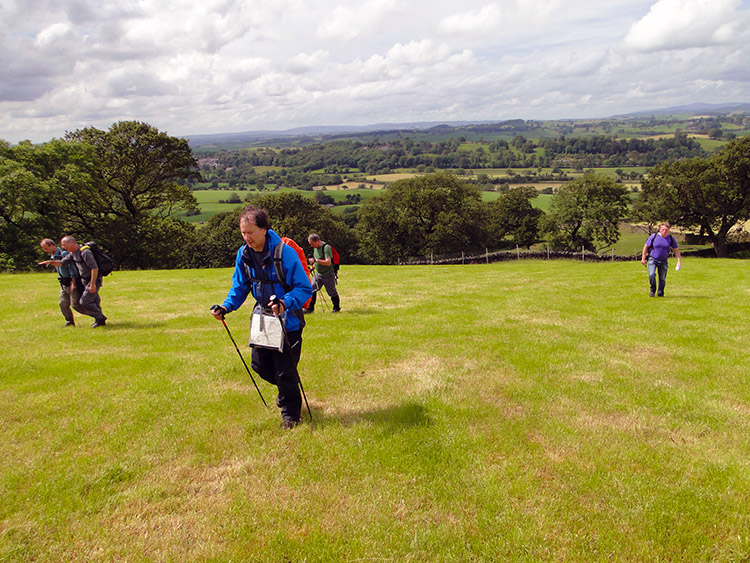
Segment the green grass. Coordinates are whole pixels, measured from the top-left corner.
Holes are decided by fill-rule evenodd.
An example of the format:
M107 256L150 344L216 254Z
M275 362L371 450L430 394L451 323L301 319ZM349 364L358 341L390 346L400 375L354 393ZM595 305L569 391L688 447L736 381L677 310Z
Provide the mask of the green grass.
M670 271L665 299L648 298L645 271L639 263L583 263L571 261L523 261L473 266L387 267L343 265L341 273L342 314L332 315L321 308L307 319L300 370L315 421L284 433L275 406L265 410L221 324L208 315L209 306L224 299L232 270L113 272L101 294L109 326L92 331L83 317L76 329L63 329L54 274L1 275L3 340L0 367L0 561L747 561L750 556L750 329L750 272L745 261L685 259L681 272ZM247 339L248 307L226 319L239 345ZM258 381L267 402L274 405L271 385Z

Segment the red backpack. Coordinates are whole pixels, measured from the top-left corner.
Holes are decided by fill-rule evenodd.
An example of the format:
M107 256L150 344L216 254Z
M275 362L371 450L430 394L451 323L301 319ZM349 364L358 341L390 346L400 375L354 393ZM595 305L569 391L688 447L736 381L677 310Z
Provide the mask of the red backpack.
M329 243L328 245L331 250L332 257L332 261L336 275L338 275L338 273L340 265L340 258L339 254L334 247L332 247Z

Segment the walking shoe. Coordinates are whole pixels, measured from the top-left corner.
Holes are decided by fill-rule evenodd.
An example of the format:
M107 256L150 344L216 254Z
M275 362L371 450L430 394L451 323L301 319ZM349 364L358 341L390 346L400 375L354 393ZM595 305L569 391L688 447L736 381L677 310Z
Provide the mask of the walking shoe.
M91 326L91 328L95 328L103 326L107 325L106 324L106 319L102 319L94 322Z
M341 311L341 309L339 308L335 308L337 309L332 309L332 313L337 313Z
M282 422L282 428L285 430L293 429L295 427L300 424L300 421L289 418L284 418Z
M71 321L69 321L65 323L64 327L75 327L75 323Z
M649 297L654 297L655 295L655 293L654 292L650 292L649 295Z

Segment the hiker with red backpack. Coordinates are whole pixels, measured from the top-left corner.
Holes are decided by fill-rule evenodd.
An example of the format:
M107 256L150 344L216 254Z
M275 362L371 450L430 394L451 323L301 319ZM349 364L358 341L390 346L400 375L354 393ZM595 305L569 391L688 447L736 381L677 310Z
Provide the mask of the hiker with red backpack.
M306 310L307 313L313 313L315 306L317 293L323 286L331 299L332 305L332 312L336 313L340 311L340 298L336 287L337 283L337 272L338 268L334 256L334 251L330 245L322 241L319 235L311 233L308 238L309 243L313 249L313 257L308 259L309 264L314 267L314 274L312 282L313 296L309 306Z
M270 229L270 222L266 210L249 205L241 214L239 220L240 231L245 243L237 252L231 288L222 304L211 307L211 313L216 319L223 320L226 315L240 308L248 297L252 297L255 305L251 318L250 342L252 347L252 368L260 377L278 388L276 404L281 410L283 428L290 429L299 424L302 404L301 383L297 367L300 357L303 330L305 323L301 307L310 297L312 292L305 265L301 262L296 251L284 243L276 232ZM274 332L274 317L278 319L279 331Z

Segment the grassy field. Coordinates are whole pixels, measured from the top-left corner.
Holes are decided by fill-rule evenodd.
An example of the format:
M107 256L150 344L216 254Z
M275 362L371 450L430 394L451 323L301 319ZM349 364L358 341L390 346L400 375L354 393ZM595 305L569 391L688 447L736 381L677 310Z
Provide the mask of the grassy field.
M680 273L670 272L666 298L650 300L641 264L526 261L473 266L399 267L341 267L342 314L333 315L320 308L307 320L300 371L315 420L282 432L276 407L264 408L221 324L208 315L209 306L224 299L231 270L114 272L101 290L108 326L93 331L81 316L77 328L65 330L57 305L57 286L54 274L1 275L3 340L0 366L0 561L747 561L750 557L750 270L743 261L686 259ZM226 319L238 344L247 340L248 309L244 308ZM266 401L273 406L272 386L258 380Z

